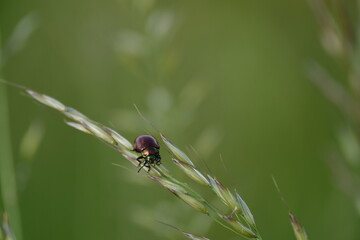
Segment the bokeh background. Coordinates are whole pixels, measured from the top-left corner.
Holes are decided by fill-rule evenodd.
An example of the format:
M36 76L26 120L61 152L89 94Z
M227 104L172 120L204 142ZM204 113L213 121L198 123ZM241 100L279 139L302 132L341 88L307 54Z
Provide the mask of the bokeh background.
M242 1L82 0L73 1L31 0L1 0L0 5L0 29L3 47L20 23L19 41L24 40L2 66L2 78L21 84L54 97L95 119L114 128L130 140L141 134L150 133L157 135L154 127L139 116L134 106L135 103L147 119L201 166L206 162L212 172L227 185L238 190L251 209L264 239L294 239L287 212L276 191L271 176L275 177L292 211L304 225L311 239L360 239L360 218L352 200L338 186L325 159L328 152L337 148L336 130L342 122L342 117L311 82L306 72L308 62L315 60L330 70L332 74L341 78L343 70L324 51L320 44L318 26L307 1ZM1 84L1 95L7 92L8 114L1 117L9 119L9 137L2 133L2 143L10 141L15 169L23 239L69 239L185 239L179 232L155 221L159 220L211 239L238 239L235 235L193 210L160 187L143 177L121 156L95 139L64 125L62 116L22 95L19 90ZM171 162L164 149L164 164L180 178L186 180ZM194 186L209 199L215 199L213 193ZM113 163L123 165L126 169L114 166ZM4 95L1 107L5 108Z

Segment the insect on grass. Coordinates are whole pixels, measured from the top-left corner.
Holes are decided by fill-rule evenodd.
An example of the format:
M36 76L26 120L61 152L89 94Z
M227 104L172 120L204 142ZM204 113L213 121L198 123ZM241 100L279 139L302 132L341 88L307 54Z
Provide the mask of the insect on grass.
M158 167L161 163L161 157L159 152L160 146L157 141L153 136L149 135L141 135L136 138L134 142L134 151L142 154L136 160L140 161L139 162L139 166L141 166L138 171L139 173L143 167L148 167L148 171L150 171L151 167L157 165ZM142 159L143 161L140 160Z

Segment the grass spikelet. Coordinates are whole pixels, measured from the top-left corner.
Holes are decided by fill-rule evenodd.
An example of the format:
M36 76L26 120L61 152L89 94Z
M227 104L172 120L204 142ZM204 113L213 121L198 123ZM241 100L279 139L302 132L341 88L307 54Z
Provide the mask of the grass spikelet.
M204 202L200 201L192 196L191 194L186 194L180 193L176 195L185 202L196 210L204 214L208 214L209 213L207 209L203 203Z
M180 185L168 180L161 178L153 176L150 176L151 179L160 184L167 189L173 193L179 194L180 193L186 194L188 192L183 188L185 187L180 186Z
M118 144L118 145L123 147L128 150L132 151L133 150L133 146L128 140L112 129L105 127L105 129Z
M237 207L237 203L233 195L228 188L227 188L217 180L208 175L209 180L210 178L210 183L211 187L213 190L222 201L229 207L233 210L234 209L238 209Z
M254 218L251 212L246 203L236 191L235 192L239 206L240 206L244 217L247 223L248 223L253 227L255 228L256 226Z
M292 214L288 205L284 197L281 192L276 180L274 177L272 177L273 181L274 184L283 203L286 207L288 209L288 213L290 220L295 236L297 240L308 240L308 238L304 228L303 227L293 214Z
M110 144L112 144L115 142L111 135L107 132L101 127L88 121L83 120L79 122L81 125L95 136L101 139Z
M203 205L204 200L200 199L200 200L195 197L190 193L182 186L178 184L175 182L159 177L151 176L150 178L156 182L160 184L186 203L192 207L196 210L202 212L202 213L207 214L208 212L204 204Z
M176 158L172 159L175 164L180 167L183 172L193 180L200 184L204 186L210 186L210 183L206 177L198 170L197 170L195 166L190 159L185 153L175 146L166 138L161 134L162 139L170 151Z
M91 131L90 131L83 126L82 124L74 122L66 121L64 122L69 126L74 128L85 133L90 134L91 134Z
M308 238L304 228L296 218L291 212L288 212L289 216L292 227L294 231L295 236L297 240L308 240Z
M236 212L237 209L235 208L233 212L228 216L223 216L223 219L233 227L233 229L234 229L242 235L247 238L251 238L251 239L255 238L255 239L259 237L251 230L245 226L239 221L235 219L233 217Z
M31 97L35 99L41 103L57 110L62 112L65 111L66 107L62 103L55 99L46 95L38 93L32 90L26 90L26 91Z
M65 111L62 112L65 116L75 121L79 122L83 120L89 120L89 118L77 110L73 108L66 106L66 107Z
M161 137L163 141L170 151L176 158L178 160L184 163L186 163L190 165L190 166L194 166L194 165L190 159L185 153L175 146L166 138L161 134Z
M193 166L186 163L178 160L176 159L172 159L174 163L182 169L185 173L187 175L192 179L198 183L205 186L209 186L210 184L206 177L194 167Z

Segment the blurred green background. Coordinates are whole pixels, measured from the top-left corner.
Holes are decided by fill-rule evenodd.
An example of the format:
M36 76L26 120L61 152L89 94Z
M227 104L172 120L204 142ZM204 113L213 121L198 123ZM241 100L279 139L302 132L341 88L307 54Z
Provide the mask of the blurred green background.
M324 52L319 43L318 26L306 1L239 1L83 0L72 1L34 0L1 0L0 5L0 28L3 47L20 21L25 20L25 27L34 29L22 48L3 65L2 74L5 79L21 84L54 97L94 119L112 127L130 140L143 133L155 133L154 129L137 114L133 104L162 132L201 166L204 160L213 173L228 186L237 189L250 207L264 239L295 239L286 212L270 177L275 176L286 199L297 218L303 223L311 239L360 239L360 218L351 201L337 186L325 160L326 152L336 147L335 131L341 119L338 113L309 80L305 72L306 65L312 58L326 66L337 76L341 76L341 70ZM40 239L183 239L180 233L154 221L160 220L197 234L201 234L213 239L238 239L235 235L194 211L159 186L140 176L121 155L94 139L64 125L62 116L21 95L18 89L6 87L8 97L9 127L17 180L23 240ZM182 174L170 162L165 152L163 163L181 179ZM210 199L215 199L214 195L201 188L196 188ZM120 164L130 169L117 168L112 163Z

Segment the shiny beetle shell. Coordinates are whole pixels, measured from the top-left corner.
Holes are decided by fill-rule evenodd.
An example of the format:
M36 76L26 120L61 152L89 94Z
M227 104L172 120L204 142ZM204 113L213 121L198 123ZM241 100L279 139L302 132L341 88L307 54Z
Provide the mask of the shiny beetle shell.
M136 138L134 142L134 151L141 153L142 152L146 149L150 147L151 148L159 149L160 147L157 141L153 136L149 135L141 135Z

